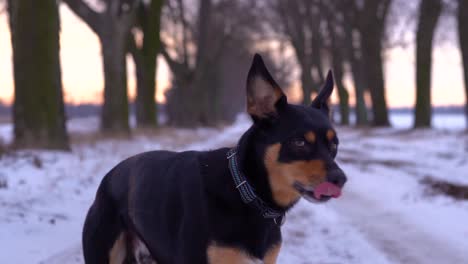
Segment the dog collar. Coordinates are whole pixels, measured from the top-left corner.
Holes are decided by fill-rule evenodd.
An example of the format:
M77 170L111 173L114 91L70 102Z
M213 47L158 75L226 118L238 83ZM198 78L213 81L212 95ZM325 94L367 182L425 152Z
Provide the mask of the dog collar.
M254 190L247 180L244 174L240 170L237 159L237 146L227 151L228 166L234 182L236 188L239 192L243 202L257 209L261 214L264 218L273 219L274 223L281 226L284 222L285 216L284 212L279 211L272 208L267 205L261 198L256 195Z

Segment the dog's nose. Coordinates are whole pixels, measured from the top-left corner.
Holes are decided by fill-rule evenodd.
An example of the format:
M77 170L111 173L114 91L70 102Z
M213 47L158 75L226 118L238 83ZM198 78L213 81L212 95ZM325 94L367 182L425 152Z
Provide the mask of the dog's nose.
M327 177L327 181L328 181L340 187L344 186L347 180L347 178L341 169L334 169L336 170L329 171Z

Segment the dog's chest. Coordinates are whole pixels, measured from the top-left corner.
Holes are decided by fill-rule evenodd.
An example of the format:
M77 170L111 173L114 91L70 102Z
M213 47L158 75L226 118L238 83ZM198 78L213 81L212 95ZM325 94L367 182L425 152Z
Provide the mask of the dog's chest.
M207 253L208 263L211 264L219 263L232 264L272 264L276 263L276 258L279 251L279 247L274 246L269 250L263 259L256 258L250 255L243 250L235 247L230 247L218 245L218 244L214 242L209 245L207 249Z

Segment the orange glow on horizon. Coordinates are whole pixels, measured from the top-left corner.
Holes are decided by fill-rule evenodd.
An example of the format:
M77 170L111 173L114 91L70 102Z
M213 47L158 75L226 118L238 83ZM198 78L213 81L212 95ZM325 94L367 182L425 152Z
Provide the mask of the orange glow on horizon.
M60 39L61 49L60 53L61 57L62 79L65 102L73 104L88 103L98 104L102 102L103 85L103 79L101 53L99 42L97 36L68 9L65 5L61 5L61 34ZM0 76L0 101L6 103L12 103L13 99L13 73L11 60L12 54L9 30L6 14L0 14L0 71L2 74ZM169 71L166 64L162 58L158 58L157 91L155 98L157 102L164 102L164 92L169 86ZM128 56L127 61L128 83L128 92L130 101L135 98L136 90L136 81L134 77L135 68L132 59Z

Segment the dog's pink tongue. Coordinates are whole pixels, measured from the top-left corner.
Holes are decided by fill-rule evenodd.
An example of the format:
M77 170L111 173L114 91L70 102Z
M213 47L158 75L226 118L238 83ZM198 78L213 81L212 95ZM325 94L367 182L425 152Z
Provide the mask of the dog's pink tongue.
M320 184L314 188L314 196L316 199L320 199L322 195L329 196L336 198L338 198L341 194L341 189L337 186L329 182L325 182Z

